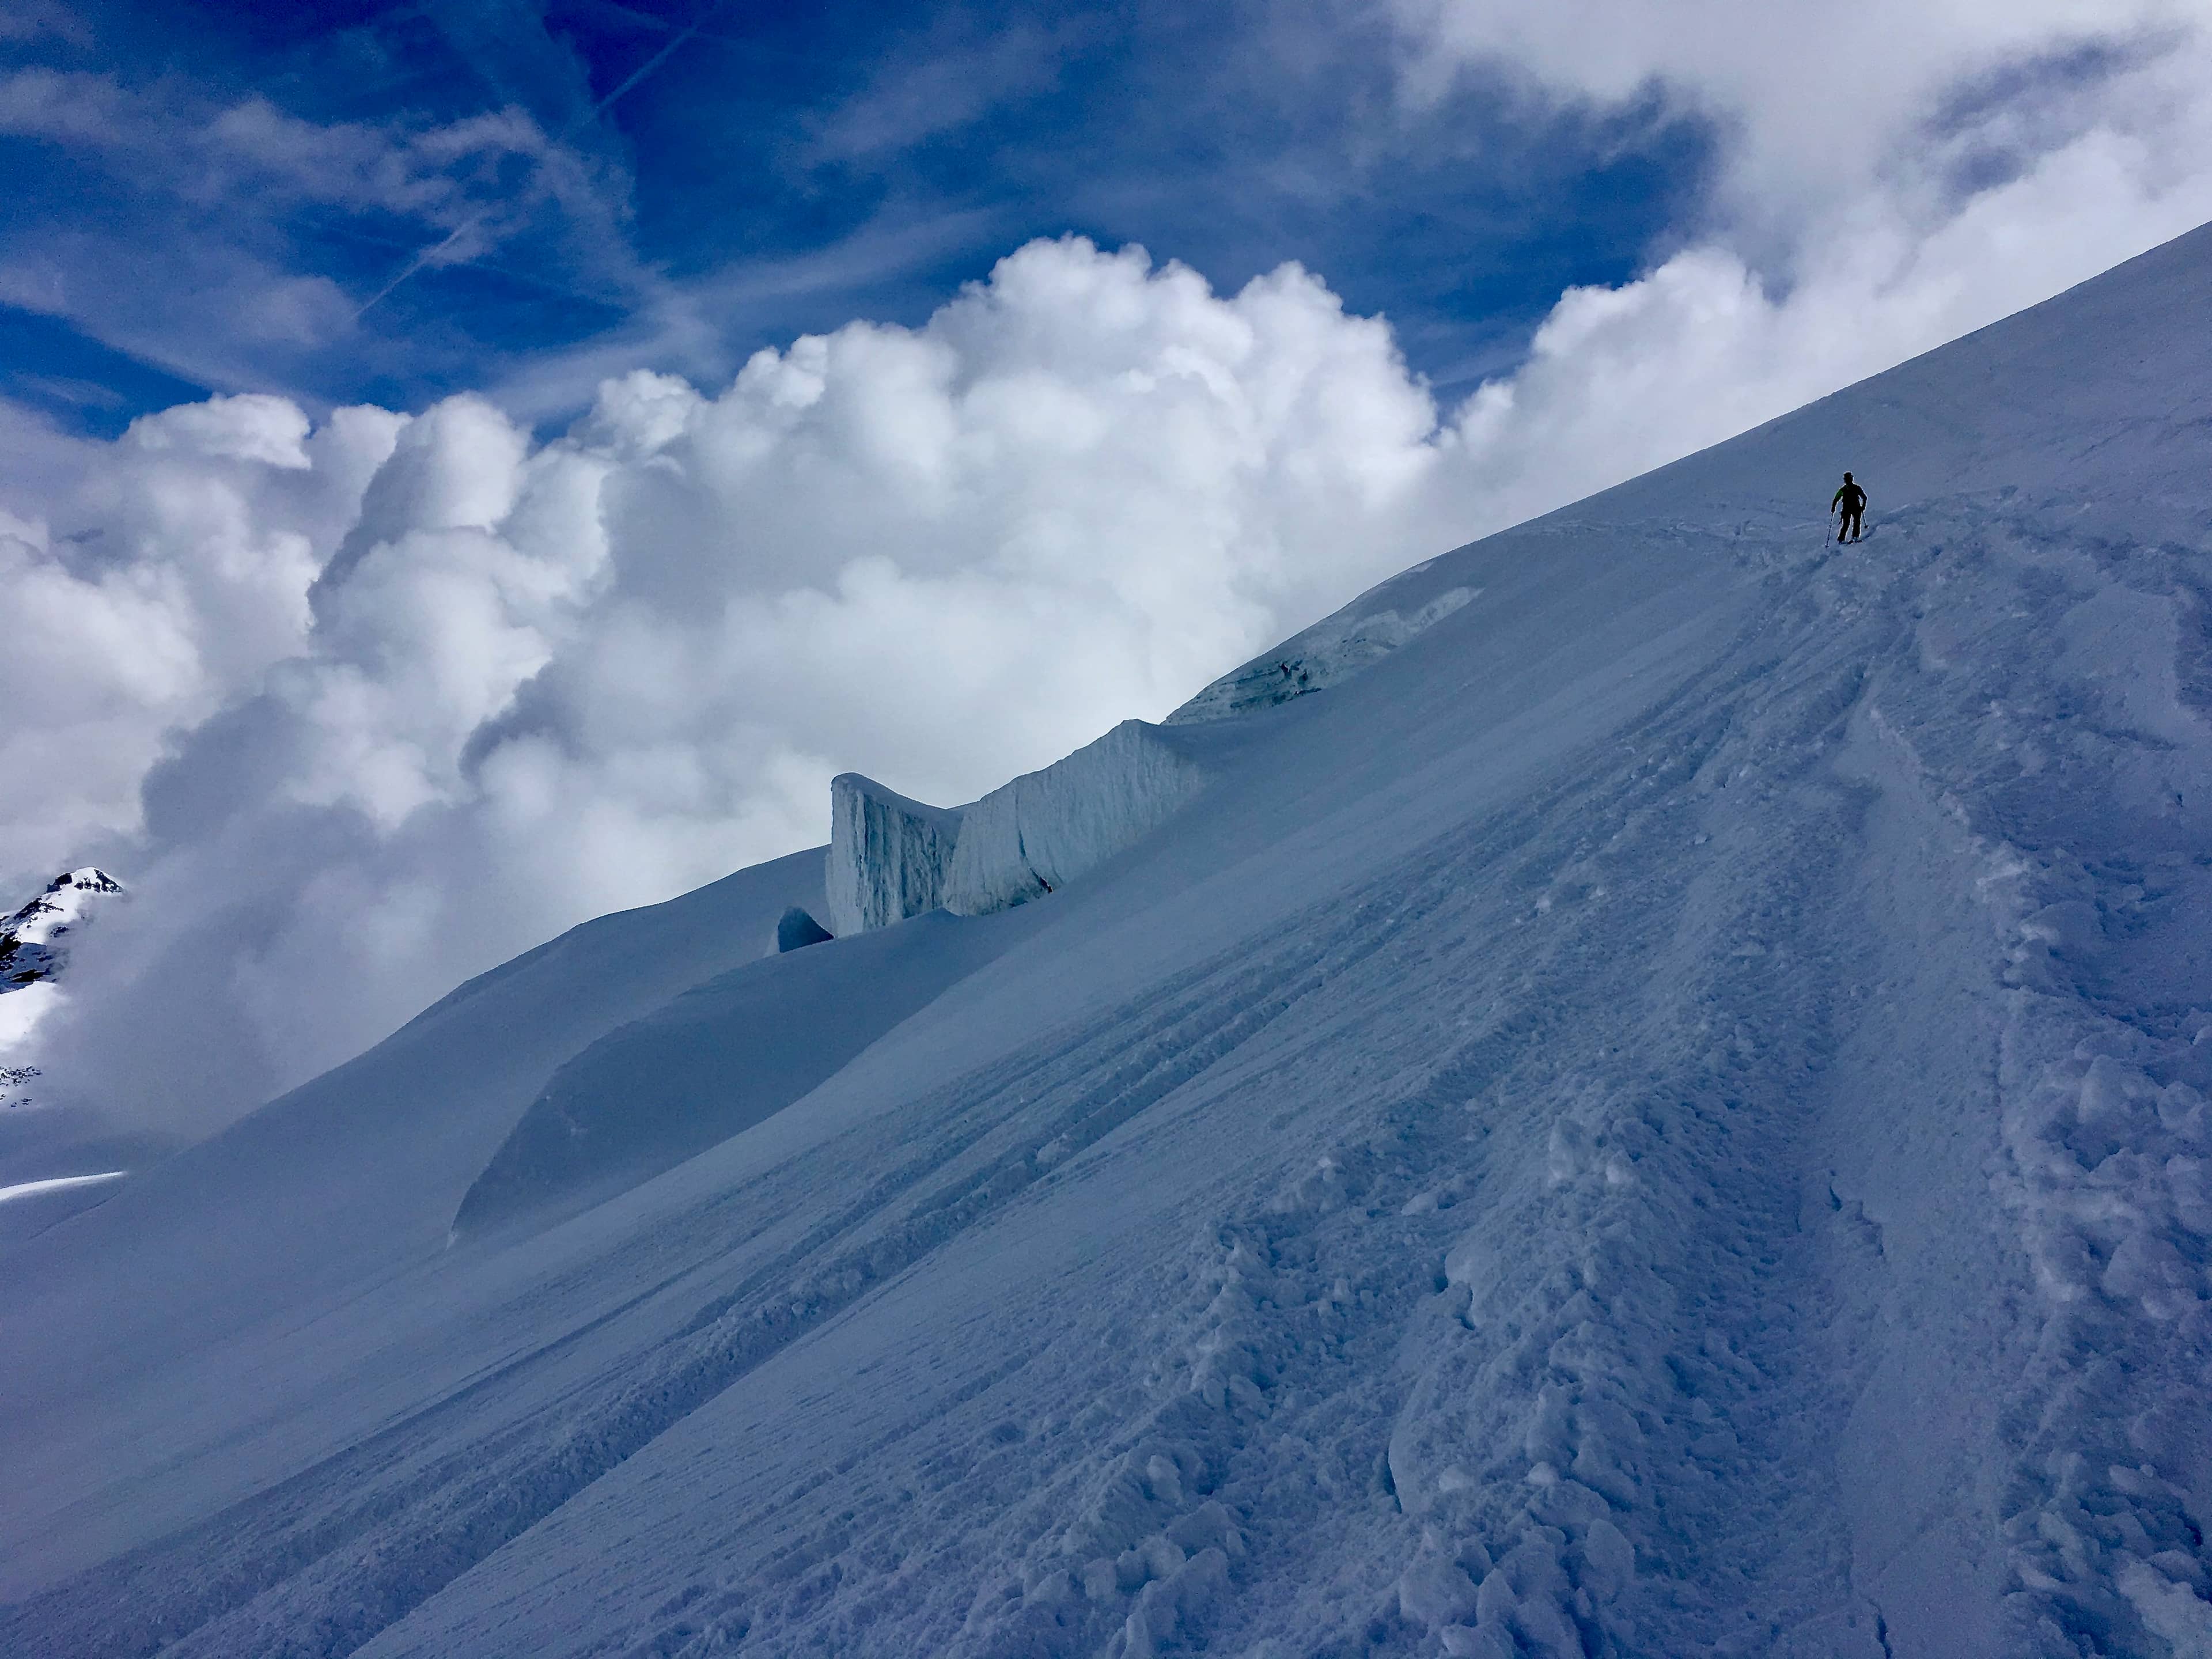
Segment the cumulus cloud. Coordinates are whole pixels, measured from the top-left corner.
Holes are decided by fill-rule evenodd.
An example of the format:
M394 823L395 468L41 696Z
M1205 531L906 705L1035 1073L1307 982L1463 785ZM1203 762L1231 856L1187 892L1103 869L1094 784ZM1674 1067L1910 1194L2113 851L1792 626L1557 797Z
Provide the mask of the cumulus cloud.
M1586 0L1576 5L1498 5L1486 0L1390 0L1407 49L1406 86L1415 101L1432 100L1463 70L1497 71L1603 104L1623 104L1656 88L1677 106L1719 123L1729 134L1718 216L1802 234L1867 192L1910 196L1936 187L1923 210L1940 216L1972 178L1946 178L1945 161L1982 147L1984 165L2021 164L2051 149L2069 126L2118 120L2154 128L2171 112L2130 108L2160 80L2157 64L2182 76L2203 66L2203 10L2191 0L1868 0L1844 11L1817 0L1715 0L1692 8L1655 7L1631 0ZM2178 88L2170 84L2154 94L2163 106Z
M586 416L544 443L485 398L453 398L412 417L362 408L313 423L281 398L224 398L143 419L51 501L18 501L0 535L9 588L34 597L39 642L0 693L28 698L0 762L40 781L0 819L0 861L28 878L94 855L135 878L143 902L85 945L79 1002L40 1035L50 1071L101 1100L205 1127L369 1042L458 981L592 913L654 899L823 836L829 775L851 767L927 799L963 801L1134 714L1159 715L1212 676L1404 564L1668 460L2040 298L2212 216L2204 38L2145 9L2120 36L2084 43L2070 12L1939 39L1841 159L1806 141L1731 40L1712 57L1636 25L1581 68L1533 9L1502 36L1476 11L1431 6L1402 14L1413 62L1429 79L1502 58L1593 100L1664 82L1741 133L1728 190L1749 201L1765 176L1794 178L1804 227L1759 252L1786 213L1715 217L1639 280L1563 295L1518 368L1448 409L1406 367L1382 319L1349 315L1318 276L1288 265L1224 296L1184 268L1072 239L1028 245L915 329L859 323L757 355L726 387L617 373ZM1795 34L1765 50L1826 72L1814 13L1780 7L1735 21Z
M1393 0L1408 104L1431 106L1460 76L1507 76L1554 97L1629 107L1650 98L1707 119L1723 134L1717 186L1669 257L1620 289L1569 290L1540 327L1518 370L1480 389L1454 421L1486 509L1529 513L1698 447L2026 307L2212 217L2212 24L2182 0L1879 0L1844 15L1812 0L1729 0L1686 11L1607 0L1571 7L1499 6L1464 0Z
M1453 536L1433 491L1438 413L1378 320L1350 316L1319 280L1291 266L1221 297L1188 270L1073 240L1029 246L916 330L860 323L757 356L719 393L644 372L614 379L568 434L541 445L488 401L456 397L414 418L343 410L317 428L282 399L226 398L139 421L66 508L9 544L27 577L52 592L47 704L28 727L54 799L12 829L11 863L50 862L103 823L135 833L139 904L86 950L106 990L52 1040L73 1052L49 1066L114 1100L152 1097L216 1116L344 1056L451 985L577 918L667 894L821 836L830 775L854 766L924 797L967 799L1134 712L1158 714L1273 635ZM100 743L115 761L80 780L66 754Z
M244 395L177 409L140 421L94 465L76 468L66 495L47 504L66 527L0 509L0 586L9 596L9 648L0 654L0 702L10 714L0 733L0 774L10 781L9 808L0 818L0 865L18 880L81 849L111 847L141 829L140 787L174 731L195 726L252 688L264 670L298 652L308 620L307 592L325 548L351 519L363 486L388 453L400 420L380 411L342 411L313 433L301 410L281 398Z

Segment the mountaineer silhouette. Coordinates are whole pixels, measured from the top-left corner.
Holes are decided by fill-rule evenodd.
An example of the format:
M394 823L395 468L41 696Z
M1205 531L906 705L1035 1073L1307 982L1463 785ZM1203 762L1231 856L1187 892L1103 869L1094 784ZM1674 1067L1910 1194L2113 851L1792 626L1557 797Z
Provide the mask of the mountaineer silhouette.
M1842 484L1832 500L1832 515L1840 508L1841 515L1837 538L1838 542L1859 540L1861 534L1863 515L1868 499L1866 492L1854 482L1850 471L1844 473Z

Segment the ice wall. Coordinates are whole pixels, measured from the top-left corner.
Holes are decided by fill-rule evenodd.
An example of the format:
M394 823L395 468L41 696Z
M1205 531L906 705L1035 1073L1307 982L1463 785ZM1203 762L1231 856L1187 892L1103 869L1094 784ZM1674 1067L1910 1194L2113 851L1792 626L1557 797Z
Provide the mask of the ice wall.
M1208 773L1174 735L1140 720L1130 720L1051 766L1017 778L964 809L941 809L902 796L857 774L842 774L832 781L832 836L826 871L830 929L839 938L863 933L940 908L967 917L992 913L1050 893L1135 842L1189 801L1208 783Z
M1367 592L1346 606L1205 688L1166 718L1170 726L1219 720L1279 703L1352 678L1472 601L1480 590L1460 586L1425 593L1436 582L1422 580L1431 561Z
M845 773L831 782L832 835L824 872L830 932L839 937L870 931L940 907L944 879L961 829L961 811L936 807L907 798L859 774Z
M1017 778L967 808L942 896L945 906L957 915L974 915L997 910L1049 893L1129 846L1186 805L1207 782L1206 771L1159 727L1133 719L1045 769Z

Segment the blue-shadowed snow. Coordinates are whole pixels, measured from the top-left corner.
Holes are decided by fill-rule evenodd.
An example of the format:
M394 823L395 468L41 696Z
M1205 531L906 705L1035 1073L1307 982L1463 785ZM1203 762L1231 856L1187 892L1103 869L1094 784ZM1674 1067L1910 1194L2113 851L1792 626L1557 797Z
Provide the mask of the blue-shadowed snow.
M963 928L938 911L902 927L878 930L796 956L788 951L741 964L593 1042L556 1073L459 1204L456 1231L471 1234L573 1208L635 1184L763 1120L825 1081L884 1034L1004 948L1006 929Z
M11 1252L1 1283L1 1649L26 1654L703 1655L1787 1655L1935 1659L2203 1653L2212 1640L2212 234L2199 232L2057 301L1654 475L1433 562L1373 614L1472 595L1326 691L1204 725L1206 787L1075 880L986 917L931 917L756 962L785 907L823 903L817 854L582 930L461 991L380 1047ZM744 1069L783 1079L726 1121L758 1121L648 1178L651 1158L449 1243L453 1215L541 1097L619 1150ZM1872 492L1868 540L1838 549L1821 514L1845 466Z
M46 1230L75 1213L113 1196L118 1184L127 1178L129 1170L118 1169L87 1174L48 1176L0 1186L0 1249L12 1245ZM108 1150L99 1146L76 1146L62 1149L62 1156Z
M778 921L775 933L775 948L779 953L804 948L812 945L827 942L834 937L804 907L793 906L787 909Z

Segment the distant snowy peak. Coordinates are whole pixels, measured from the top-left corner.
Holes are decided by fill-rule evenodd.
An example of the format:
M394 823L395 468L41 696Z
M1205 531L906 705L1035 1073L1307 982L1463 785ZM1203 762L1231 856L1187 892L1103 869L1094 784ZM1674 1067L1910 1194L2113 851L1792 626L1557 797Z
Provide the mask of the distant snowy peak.
M125 892L121 884L98 867L88 866L61 875L0 926L0 994L57 978L67 960L66 935L89 922L109 900Z

